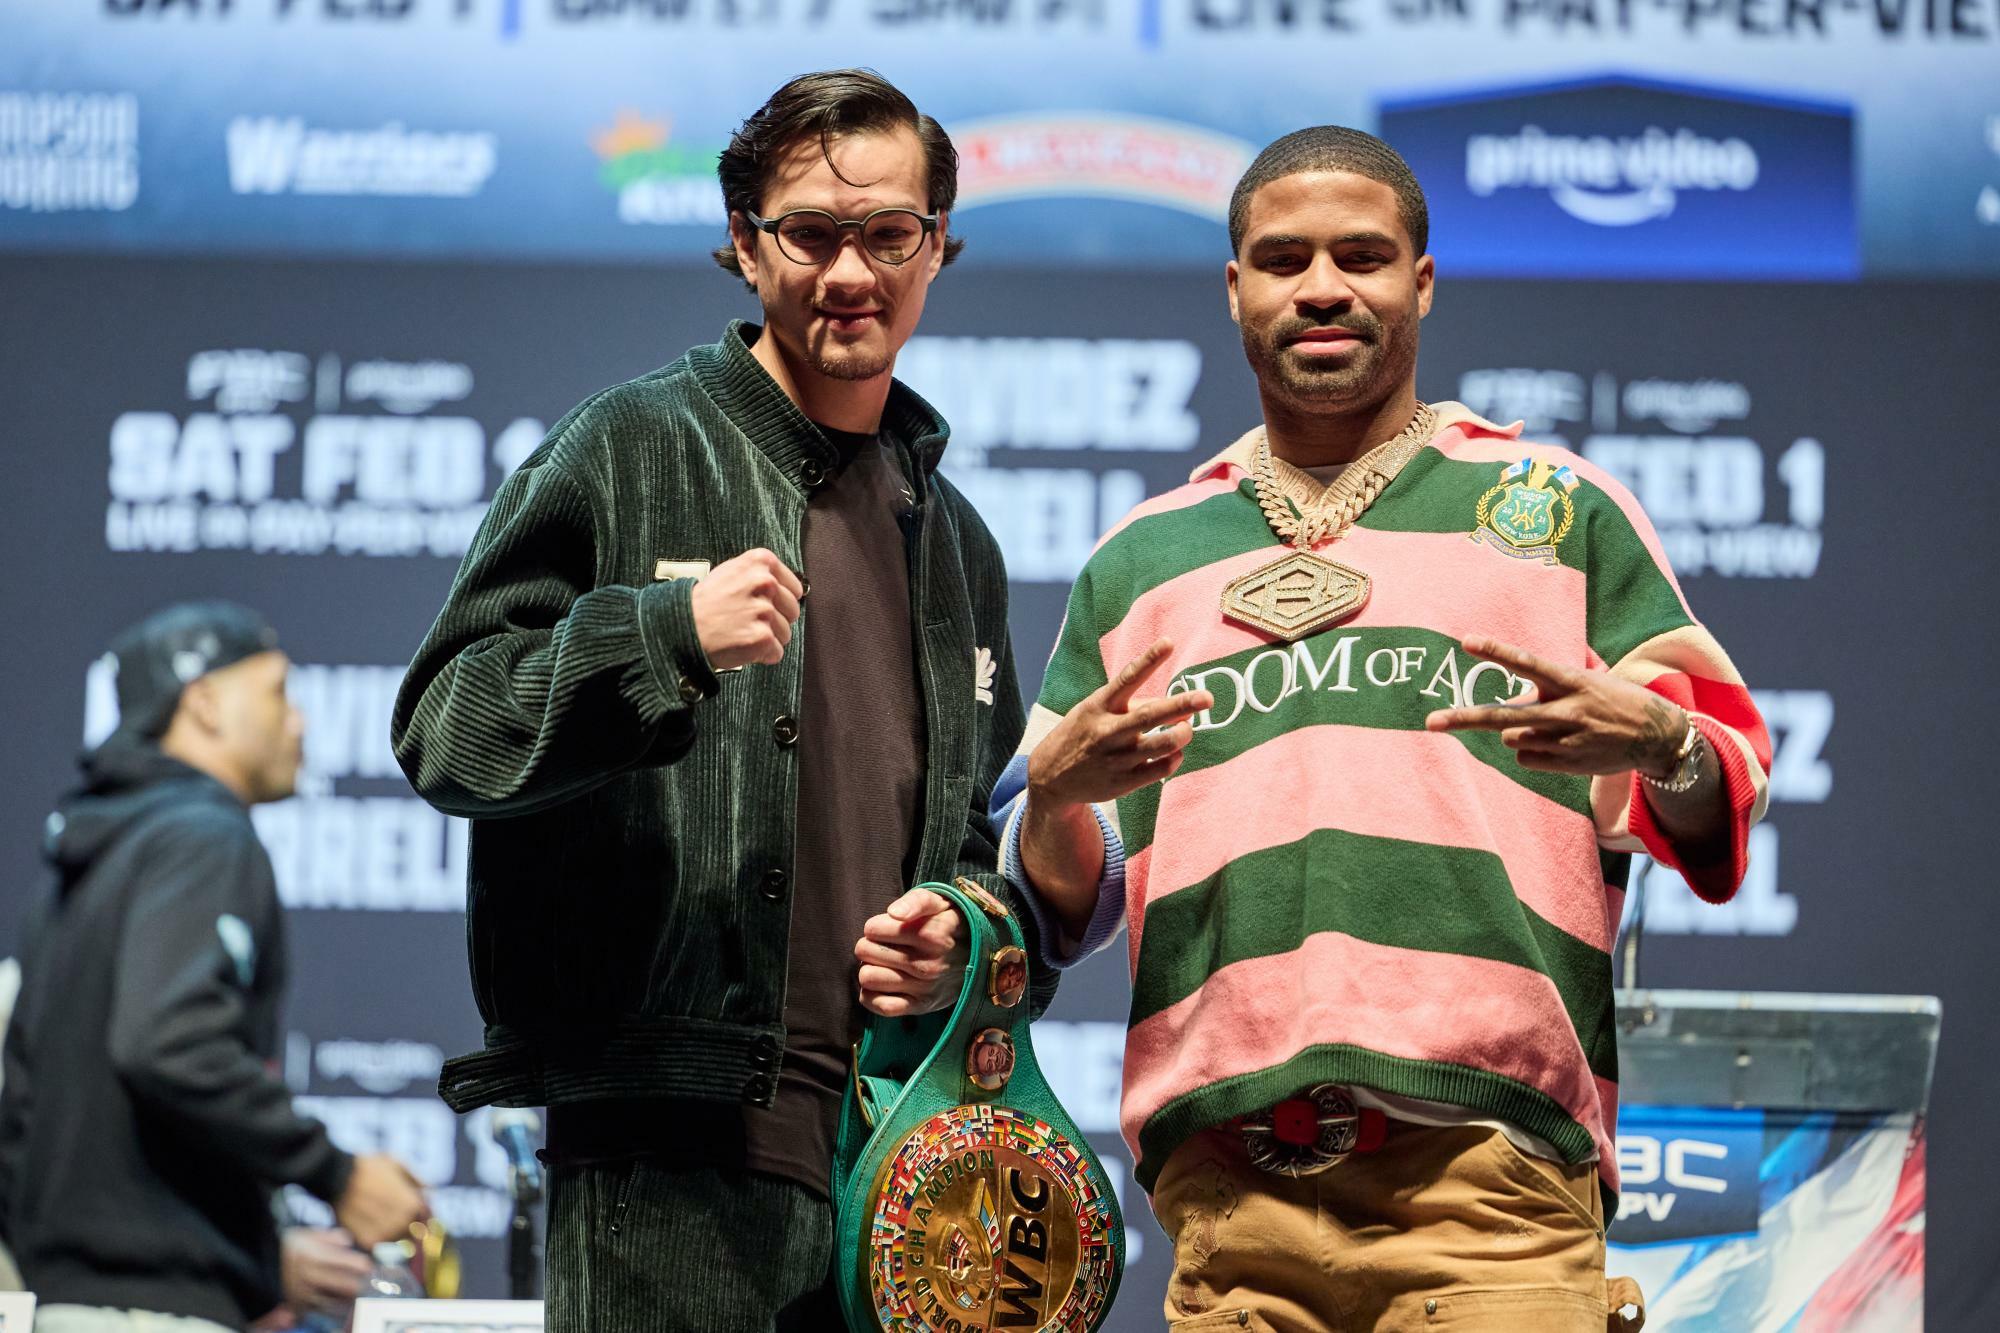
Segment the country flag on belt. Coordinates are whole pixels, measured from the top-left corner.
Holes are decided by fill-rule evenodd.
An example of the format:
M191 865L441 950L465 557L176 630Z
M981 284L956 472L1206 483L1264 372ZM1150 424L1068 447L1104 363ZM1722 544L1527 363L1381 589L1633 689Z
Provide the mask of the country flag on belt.
M986 1180L981 1178L976 1198L978 1221L987 1238L991 1251L998 1252L1001 1240L1001 1229L991 1204Z

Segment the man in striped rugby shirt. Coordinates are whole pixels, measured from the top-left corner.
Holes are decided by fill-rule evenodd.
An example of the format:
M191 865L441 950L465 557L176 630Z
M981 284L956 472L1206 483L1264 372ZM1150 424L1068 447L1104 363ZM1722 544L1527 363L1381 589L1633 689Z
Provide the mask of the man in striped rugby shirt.
M1701 897L1724 902L1742 881L1747 832L1764 807L1770 743L1739 674L1687 606L1650 524L1628 491L1578 456L1415 393L1419 325L1435 294L1424 195L1402 158L1373 136L1326 126L1280 138L1253 162L1232 199L1227 292L1260 393L1264 422L1108 533L1078 580L1026 737L996 795L1007 868L1043 919L1046 961L1071 964L1129 925L1133 994L1120 1118L1142 1183L1176 1249L1165 1312L1172 1328L1598 1330L1637 1292L1604 1275L1605 1211L1615 1199L1616 1054L1610 956L1633 852L1678 868Z

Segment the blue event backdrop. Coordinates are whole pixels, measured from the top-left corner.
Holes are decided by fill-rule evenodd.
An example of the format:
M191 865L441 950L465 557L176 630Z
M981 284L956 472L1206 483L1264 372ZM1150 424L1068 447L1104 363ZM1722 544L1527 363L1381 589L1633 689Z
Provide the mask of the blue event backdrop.
M1436 253L1459 272L1772 278L2000 272L2000 0L302 0L3 0L0 20L0 247L40 250L191 251L655 260L704 252L720 214L709 167L729 131L769 88L799 70L865 62L893 77L952 130L965 156L964 213L987 218L986 254L1025 263L1206 264L1230 187L1250 153L1277 134L1318 120L1391 128L1444 206Z
M1008 551L1023 682L1032 693L1073 577L1103 527L1251 423L1256 402L1220 287L1226 192L1258 143L1316 119L1382 128L1416 162L1436 203L1440 298L1426 329L1419 388L1572 445L1631 483L1654 518L1691 598L1754 684L1778 742L1771 813L1737 904L1703 908L1668 874L1651 880L1649 981L1676 986L1939 994L1948 1014L1935 1100L1930 1319L1943 1329L2000 1327L1983 1110L2000 1096L1982 1021L2000 999L1982 944L2000 925L1971 830L1995 735L1977 688L1993 647L1989 369L2000 311L2000 14L1997 0L1654 0L106 0L79 5L0 0L0 415L7 447L0 682L10 726L0 771L0 956L45 877L34 850L41 819L80 746L110 724L109 678L92 663L113 631L168 598L225 594L266 608L282 625L312 729L301 796L257 813L291 911L297 969L283 1073L344 1142L403 1154L467 1246L471 1294L500 1294L504 1171L478 1117L454 1118L431 1093L440 1059L477 1041L463 958L463 830L413 799L386 748L389 700L495 485L567 407L595 388L661 365L753 304L700 254L720 235L712 156L731 126L790 72L863 60L901 80L954 129L964 155L966 258L943 276L899 369L955 422L949 465ZM1120 1171L1115 1111L1126 985L1119 950L1074 972L1037 1042L1075 1116ZM1138 1199L1128 1199L1135 1260L1114 1330L1157 1327L1167 1245Z

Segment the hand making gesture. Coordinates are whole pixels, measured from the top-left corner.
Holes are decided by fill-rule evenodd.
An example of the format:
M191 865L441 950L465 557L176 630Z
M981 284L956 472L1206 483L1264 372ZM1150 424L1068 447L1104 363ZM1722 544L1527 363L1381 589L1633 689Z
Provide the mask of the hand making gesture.
M1467 640L1461 645L1470 654L1499 664L1530 683L1527 691L1502 704L1444 709L1429 713L1425 727L1434 732L1481 730L1498 732L1523 766L1542 771L1582 775L1610 774L1634 769L1657 779L1670 773L1688 728L1688 714L1663 697L1606 671L1560 666L1515 647L1490 640Z
M1108 802L1171 775L1180 767L1192 735L1192 718L1213 706L1213 694L1202 689L1137 701L1138 690L1154 676L1172 653L1172 643L1163 637L1130 662L1115 677L1083 699L1039 743L1030 756L1028 781L1031 805L1071 805Z

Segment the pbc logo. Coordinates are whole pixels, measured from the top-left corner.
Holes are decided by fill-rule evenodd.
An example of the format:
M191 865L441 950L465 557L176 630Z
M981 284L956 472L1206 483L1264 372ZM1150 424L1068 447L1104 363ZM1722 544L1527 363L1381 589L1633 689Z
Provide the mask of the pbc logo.
M1637 1107L1622 1113L1616 1153L1622 1191L1610 1238L1614 1244L1639 1245L1756 1233L1760 1211L1759 1168L1764 1133L1762 1112L1683 1108Z
M1617 77L1394 101L1382 105L1380 133L1397 146L1427 188L1436 254L1456 272L1610 277L1855 278L1860 270L1855 206L1853 114L1847 106Z

